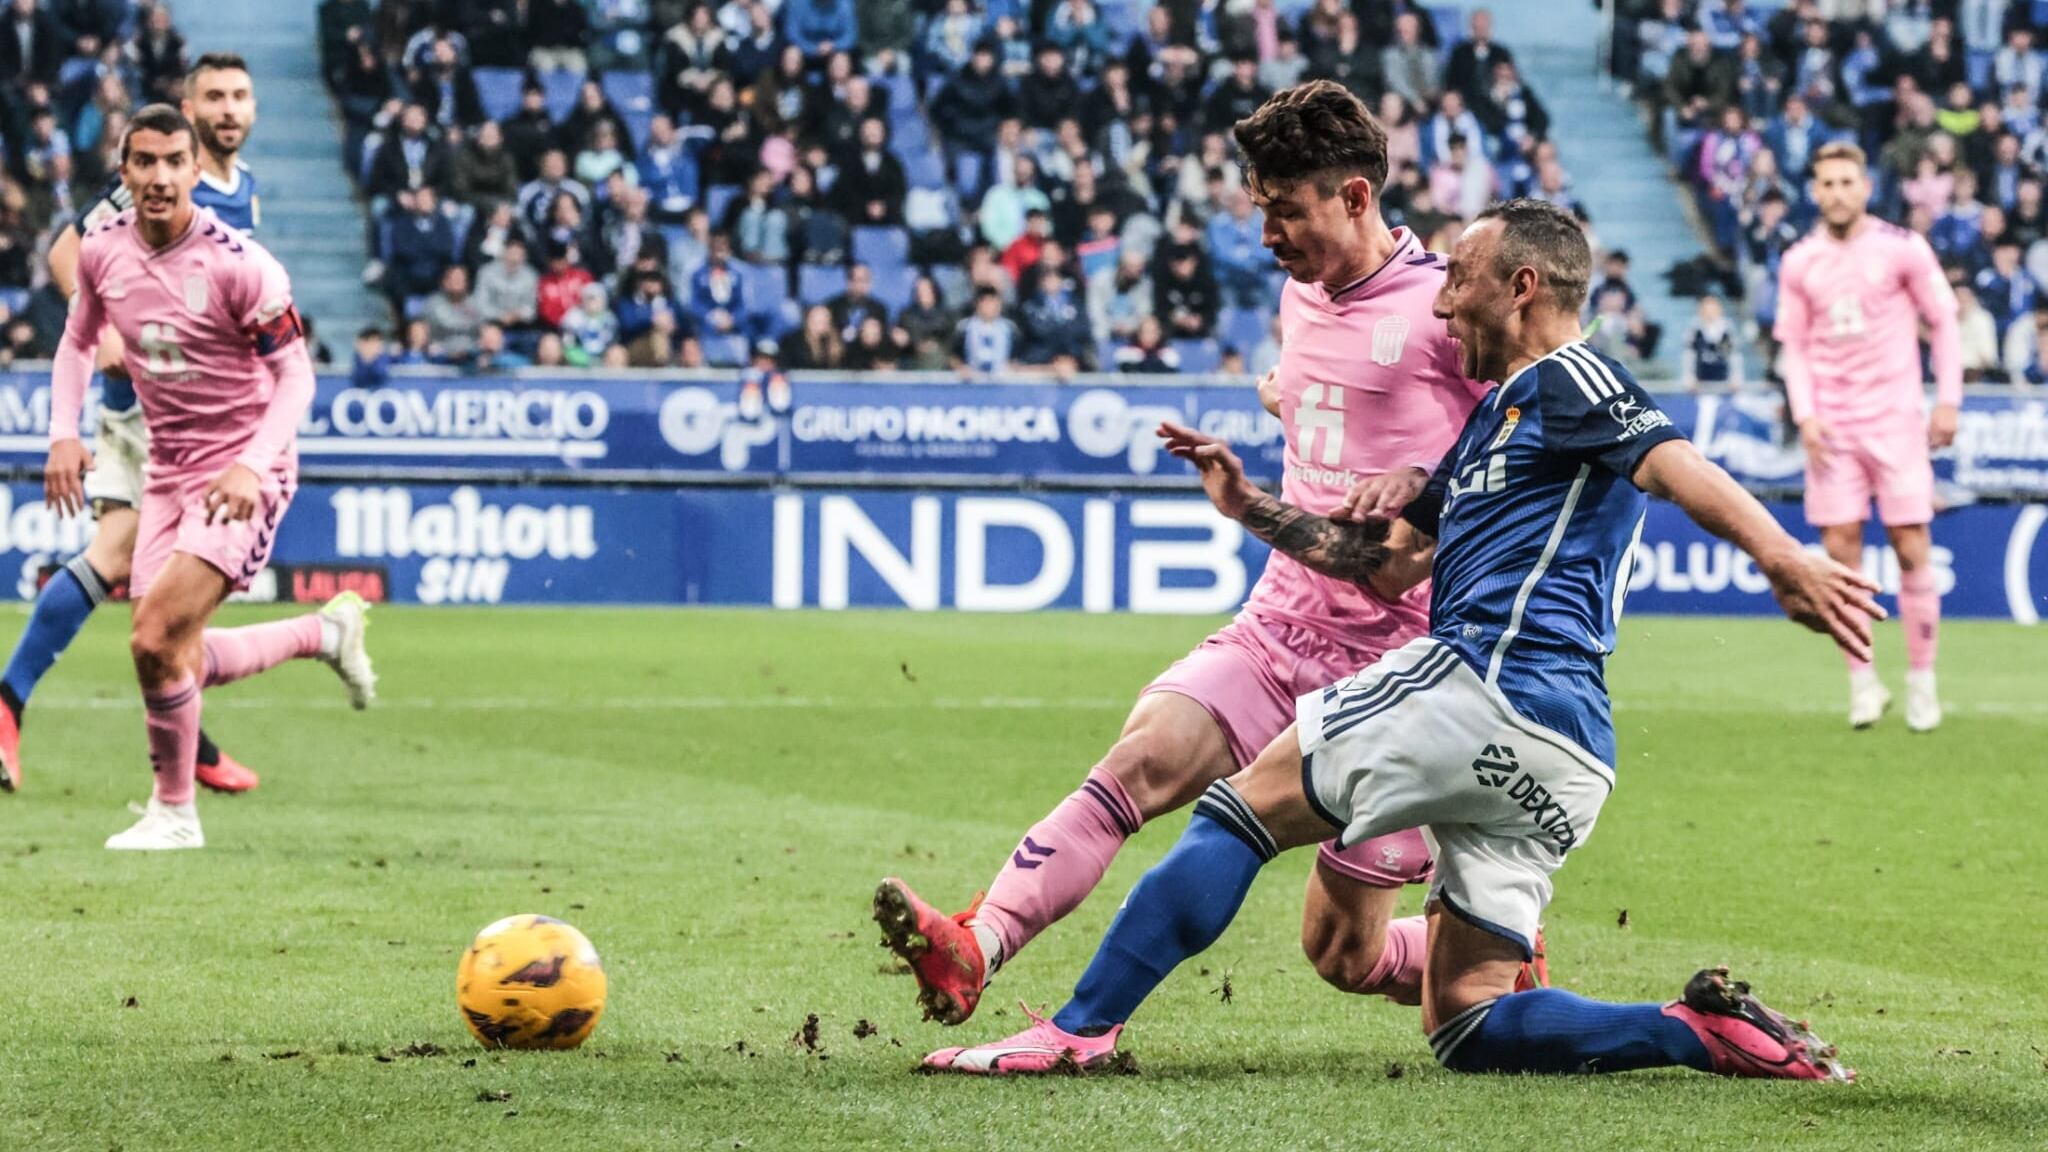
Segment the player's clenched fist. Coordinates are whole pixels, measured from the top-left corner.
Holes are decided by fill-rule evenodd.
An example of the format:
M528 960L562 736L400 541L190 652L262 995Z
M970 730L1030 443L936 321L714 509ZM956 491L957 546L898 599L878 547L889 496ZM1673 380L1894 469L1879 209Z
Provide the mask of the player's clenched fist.
M1410 467L1379 475L1364 477L1353 485L1343 502L1329 513L1329 519L1336 521L1369 520L1391 520L1421 493L1428 484L1429 476L1419 467Z
M64 516L76 515L84 510L83 474L92 466L92 455L78 438L53 442L44 471L46 502Z
M247 520L252 516L260 497L260 479L251 469L238 463L230 466L209 485L204 496L204 506L207 510L209 523Z

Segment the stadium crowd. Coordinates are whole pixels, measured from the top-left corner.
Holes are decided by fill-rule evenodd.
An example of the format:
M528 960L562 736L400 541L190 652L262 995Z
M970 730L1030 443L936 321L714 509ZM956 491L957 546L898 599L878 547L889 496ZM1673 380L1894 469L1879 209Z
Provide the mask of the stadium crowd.
M1014 372L1263 370L1274 358L1278 276L1259 244L1260 216L1241 187L1228 129L1276 89L1316 76L1343 82L1382 114L1391 131L1387 215L1437 243L1494 197L1531 193L1577 207L1542 108L1481 11L1466 22L1399 0L1229 0L1149 6L1126 0L468 0L324 0L320 7L322 69L347 123L346 161L366 203L374 259L365 276L390 298L400 327L358 339L358 372L373 377L391 363L737 366L766 349L792 368Z
M1929 238L1959 296L1968 380L2031 387L2048 381L2048 131L2043 118L2048 79L2048 4L2036 0L1795 0L1771 4L1730 0L1617 0L1610 59L1615 76L1637 96L1675 173L1691 187L1726 281L1769 358L1778 262L1816 216L1807 188L1808 158L1828 140L1854 140L1871 157L1876 213Z

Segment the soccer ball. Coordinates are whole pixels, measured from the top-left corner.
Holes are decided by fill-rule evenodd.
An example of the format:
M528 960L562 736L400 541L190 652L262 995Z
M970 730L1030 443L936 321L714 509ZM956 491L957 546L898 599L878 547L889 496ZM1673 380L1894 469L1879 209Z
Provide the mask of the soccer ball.
M565 922L543 915L518 915L497 921L478 933L460 962L457 985L458 1003L469 1028L486 1047L571 1049L580 1045L593 1031L607 999L607 977L595 948L581 932Z

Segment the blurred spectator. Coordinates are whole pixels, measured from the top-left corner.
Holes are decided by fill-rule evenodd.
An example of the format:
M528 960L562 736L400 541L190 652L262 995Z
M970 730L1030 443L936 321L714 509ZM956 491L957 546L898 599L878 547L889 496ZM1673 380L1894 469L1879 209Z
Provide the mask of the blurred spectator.
M896 320L896 325L908 350L909 366L919 370L937 370L947 367L949 347L958 319L944 304L934 280L928 276L919 276L914 284L910 302Z
M1451 51L1443 80L1446 89L1465 93L1476 101L1481 87L1492 79L1496 64L1514 61L1512 52L1492 40L1493 20L1490 10L1480 8L1473 11L1469 18L1469 32Z
M1492 168L1483 157L1472 150L1465 134L1455 134L1449 138L1448 151L1430 171L1429 186L1433 199L1465 220L1473 220L1494 196L1496 183Z
M1042 269L1037 277L1036 290L1020 309L1022 346L1017 358L1028 365L1051 365L1063 359L1084 365L1094 359L1090 351L1091 334L1081 300L1056 269Z
M1965 283L1955 287L1963 367L1966 381L1975 383L2005 379L2005 365L1994 320L1978 301L1972 285Z
M584 49L590 25L588 16L580 0L525 0L527 11L526 42L531 46L527 63L536 71L560 71L583 74L588 68L588 59Z
M1402 12L1395 20L1394 41L1382 51L1382 69L1388 89L1398 94L1419 112L1433 104L1441 90L1437 53L1422 41L1419 17L1413 12Z
M858 33L853 0L783 0L784 35L807 56L816 59L840 50L857 47Z
M187 66L185 38L173 27L169 5L158 3L149 7L141 28L128 51L138 70L146 102L177 102L181 97Z
M998 375L1008 370L1019 339L1018 327L1005 316L1001 294L992 288L981 288L976 294L972 313L958 323L953 353L955 370L989 376Z
M498 204L513 201L518 194L520 183L516 164L504 145L504 132L498 124L486 121L475 130L456 152L450 169L449 194L458 201L476 206L479 212L487 214Z
M1219 306L1214 280L1198 245L1188 241L1174 241L1162 246L1164 258L1155 276L1154 314L1162 322L1170 339L1202 339L1212 335Z
M687 362L700 361L693 328L656 261L637 266L627 274L627 284L617 303L618 340L625 348L628 366L643 368L663 367L676 363L679 358Z
M636 163L637 182L648 193L650 217L662 224L681 224L700 193L700 176L696 160L676 129L674 121L667 115L656 115L650 120L648 140Z
M535 234L545 234L557 218L556 201L564 198L574 201L579 210L589 209L592 194L585 185L569 177L568 158L560 149L549 149L541 155L537 176L519 189L517 199L519 216Z
M1116 349L1115 362L1118 371L1135 374L1171 374L1180 371L1179 353L1165 340L1165 331L1156 317L1146 316L1139 324L1129 341Z
M629 183L637 183L637 169L628 166L618 129L610 121L601 119L593 122L573 165L573 173L578 181L591 188L601 187L616 173L625 173Z
M1244 55L1232 61L1230 73L1211 93L1204 105L1203 125L1206 131L1214 133L1227 133L1237 122L1252 116L1271 94L1258 80L1258 58L1254 55Z
M1029 154L1015 157L1012 178L989 189L977 210L981 234L994 249L1005 250L1025 232L1031 213L1046 214L1050 209L1050 200L1036 185L1036 162Z
M879 117L869 117L860 123L857 151L842 161L834 193L839 212L845 219L860 225L899 225L903 223L903 205L908 185L902 162L887 150L887 126Z
M546 268L539 278L537 289L537 315L542 324L551 329L557 329L569 312L579 305L583 287L593 282L592 274L580 264L580 252L572 245L553 245L548 250L549 256Z
M797 332L783 347L786 366L793 370L822 370L843 368L845 364L845 346L829 309L821 304L807 309Z
M519 108L501 124L506 150L511 154L521 180L532 180L539 172L543 156L553 145L556 135L556 125L546 109L544 91L538 84L529 83L522 87Z
M427 187L438 191L449 186L449 164L445 146L427 132L429 122L426 110L417 104L406 105L398 119L398 131L384 140L372 161L365 191L373 197L391 197L403 191Z
M849 270L846 289L827 302L828 312L843 341L852 342L859 327L868 317L879 317L885 325L890 319L886 305L872 293L872 271L866 264L854 263Z
M437 359L453 362L465 361L474 353L477 333L489 317L471 293L468 270L458 264L452 264L443 271L438 291L427 297L420 314L429 326L429 340Z
M533 361L517 349L509 346L505 330L497 324L487 322L479 329L475 350L467 365L469 371L478 374L488 374L500 371L508 371L531 366Z
M360 389L382 388L389 380L391 360L387 352L383 332L373 325L359 331L355 339L351 370L351 386Z
M1224 196L1224 211L1211 217L1206 232L1207 243L1223 305L1240 309L1263 310L1269 306L1268 273L1273 269L1273 262L1261 243L1262 224L1245 190L1239 185L1231 185Z
M750 181L744 195L733 200L721 225L721 231L731 235L737 258L752 264L779 265L789 262L791 251L791 232L789 216L775 198L775 179L767 172L758 172Z
M1703 388L1741 391L1744 386L1743 358L1739 339L1719 297L1709 294L1698 299L1694 319L1686 331L1680 371L1680 385L1690 392Z
M590 282L580 288L578 306L565 315L560 325L566 361L573 366L599 366L617 368L626 366L626 350L618 345L619 324L609 305L609 294L602 284Z
M434 38L422 63L408 70L408 84L413 102L423 108L431 121L444 127L469 127L484 122L485 116L474 80L468 68L461 65L455 43L443 32Z
M1104 270L1090 279L1087 292L1092 334L1098 344L1120 343L1128 341L1134 336L1141 321L1154 316L1155 290L1147 271L1143 253L1126 248L1113 268Z
M1061 118L1068 116L1081 104L1081 90L1068 69L1064 52L1059 45L1048 41L1040 44L1035 54L1035 71L1018 88L1018 108L1023 123L1031 128L1048 131L1053 129Z
M2034 311L2020 321L2013 323L2003 342L2003 361L2007 379L2014 386L2029 390L2048 385L2048 309Z
M540 286L539 273L531 266L525 241L515 234L507 238L499 255L479 269L476 280L475 296L478 307L486 318L508 330L521 331L530 327L537 321Z
M439 200L432 186L423 186L415 190L398 194L398 203L402 211L391 223L389 252L386 258L386 284L391 295L400 301L429 294L439 284L443 270L458 260L457 239L453 225L439 207Z
M10 0L5 28L0 30L0 80L18 88L34 83L55 84L63 60L70 50L65 31L56 19L33 0Z
M694 313L694 325L702 336L746 338L751 309L746 282L733 265L731 245L723 234L713 233L706 262L694 275L689 296Z
M2017 318L2033 311L2039 292L2032 278L2021 265L2022 247L2009 238L2000 238L1992 250L1992 263L1977 274L1974 285L1979 300L1993 318L2002 341Z
M844 366L853 371L898 371L905 354L904 346L897 341L895 334L878 315L869 314L861 321L852 340L847 343Z
M389 360L390 365L396 367L429 365L433 363L430 328L425 320L417 318L408 321L403 325L401 348Z

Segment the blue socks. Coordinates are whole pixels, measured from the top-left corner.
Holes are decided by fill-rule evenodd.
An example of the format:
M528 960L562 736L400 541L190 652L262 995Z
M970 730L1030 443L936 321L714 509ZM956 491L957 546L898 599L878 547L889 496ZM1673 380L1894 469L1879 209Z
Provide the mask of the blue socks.
M1590 1000L1555 988L1515 993L1472 1008L1445 1023L1429 1038L1440 1062L1455 1071L1564 1074L1617 1072L1646 1068L1682 1066L1711 1072L1711 1059L1704 1045L1683 1021L1664 1015L1659 1004L1610 1004Z
M18 718L36 685L76 636L96 607L106 599L108 587L81 555L58 570L43 587L34 604L30 619L0 679L0 695Z
M1186 832L1164 859L1144 875L1126 899L1075 990L1074 998L1053 1017L1055 1025L1072 1034L1094 1035L1128 1020L1135 1010L1180 962L1208 948L1233 920L1261 867L1276 854L1272 841L1249 808L1225 782L1217 782L1202 798Z

